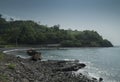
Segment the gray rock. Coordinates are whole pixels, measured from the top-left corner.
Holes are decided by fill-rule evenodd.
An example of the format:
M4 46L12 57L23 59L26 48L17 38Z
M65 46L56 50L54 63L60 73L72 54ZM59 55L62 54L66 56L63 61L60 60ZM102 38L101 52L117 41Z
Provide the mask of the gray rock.
M29 80L25 78L24 79L23 77L22 82L29 82Z
M2 62L1 60L0 67L0 74L4 74L8 78L11 80L7 82L97 82L96 80L87 78L86 76L82 74L78 75L77 76L72 73L72 71L77 71L77 70L85 67L86 65L82 63L80 63L77 61L70 61L58 60L60 61L56 60L42 61L32 61L29 59L24 59L15 57L11 55L6 55L4 60ZM12 63L16 65L15 69L13 70L9 69L5 64L7 64L8 63Z

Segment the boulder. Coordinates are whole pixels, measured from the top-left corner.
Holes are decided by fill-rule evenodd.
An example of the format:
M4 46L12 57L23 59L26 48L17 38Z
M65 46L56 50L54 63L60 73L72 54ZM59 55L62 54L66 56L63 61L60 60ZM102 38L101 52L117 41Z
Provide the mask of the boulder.
M35 61L40 60L41 60L41 53L39 51L39 54L36 50L30 49L26 51L28 52L26 53L30 56L32 56L31 59Z
M103 80L104 79L100 77L99 80L99 82L102 82Z
M63 67L53 70L56 71L67 71L65 72L70 71L76 71L80 69L85 67L86 65L82 63L79 63L77 64L65 67Z
M33 54L31 59L35 61L43 59L41 57L41 53L36 52L34 55Z
M34 56L32 55L36 54L36 50L30 49L26 51L28 52L26 53L30 56Z

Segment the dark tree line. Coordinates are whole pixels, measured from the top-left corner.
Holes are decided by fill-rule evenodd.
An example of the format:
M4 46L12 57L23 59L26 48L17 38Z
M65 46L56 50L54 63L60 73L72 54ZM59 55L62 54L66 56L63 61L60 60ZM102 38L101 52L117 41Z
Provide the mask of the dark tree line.
M3 44L60 44L61 46L68 47L111 47L113 46L111 42L107 40L102 38L96 31L84 30L86 31L80 31L74 30L76 31L70 30L59 29L60 25L55 25L51 27L49 27L45 25L41 25L33 21L29 20L15 20L6 21L6 19L1 16L3 15L0 15L0 45Z

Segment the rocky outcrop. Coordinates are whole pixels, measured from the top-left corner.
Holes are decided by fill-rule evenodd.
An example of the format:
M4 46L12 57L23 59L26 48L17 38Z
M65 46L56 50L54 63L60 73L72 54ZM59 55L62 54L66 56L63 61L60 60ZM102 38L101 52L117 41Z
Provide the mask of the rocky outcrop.
M36 50L30 49L26 51L28 52L26 53L30 56L34 56L32 55L36 54Z
M31 60L38 61L36 60L41 60L42 59L40 51L39 54L36 50L30 49L28 51L27 49L27 53L30 57L31 55Z
M81 63L77 64L76 64L69 66L64 66L57 69L54 69L54 71L76 71L86 66L85 64Z
M77 61L68 61L56 60L40 61L32 61L29 59L23 59L19 57L15 57L11 55L5 55L4 59L0 61L0 82L3 81L1 82L97 82L97 80L95 79L90 79L88 78L84 75L80 73L80 74L76 76L73 72L73 71L77 71L77 70L82 68L86 66L85 64L81 63L80 63ZM3 77L1 81L1 79L2 75L4 78L3 80ZM12 66L12 70L11 68Z

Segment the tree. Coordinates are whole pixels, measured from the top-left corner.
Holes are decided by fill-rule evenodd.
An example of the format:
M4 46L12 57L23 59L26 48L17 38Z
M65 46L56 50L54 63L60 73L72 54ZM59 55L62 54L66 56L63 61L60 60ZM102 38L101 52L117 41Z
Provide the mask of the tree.
M10 21L6 21L6 19L1 17L3 16L1 14L0 16L0 42L10 44L16 44L17 46L18 42L20 44L61 44L62 46L77 47L107 47L111 47L113 46L111 42L107 40L103 40L102 36L100 36L96 31L86 30L82 31L67 29L69 30L60 29L60 25L55 25L51 27L47 27L49 26L39 24L31 20L15 20L14 22L12 18Z
M23 43L24 44L35 43L35 37L36 37L34 29L30 26L25 25L21 27L20 30L20 34L18 39L21 44Z
M51 27L54 31L59 31L60 24L59 26L59 24L57 25L53 25L55 26Z

